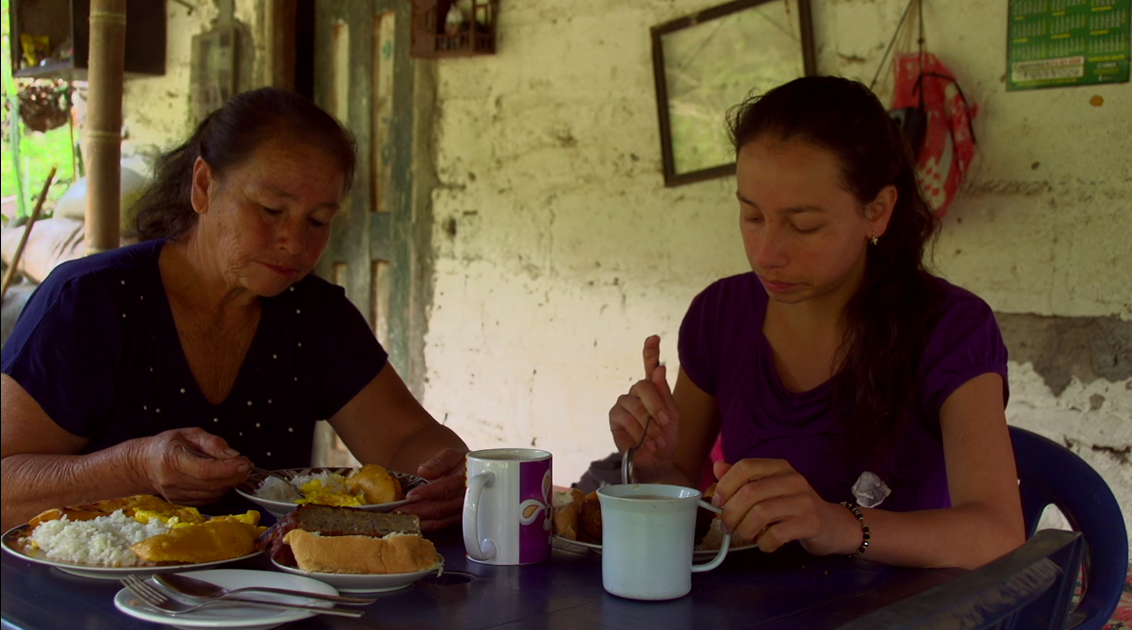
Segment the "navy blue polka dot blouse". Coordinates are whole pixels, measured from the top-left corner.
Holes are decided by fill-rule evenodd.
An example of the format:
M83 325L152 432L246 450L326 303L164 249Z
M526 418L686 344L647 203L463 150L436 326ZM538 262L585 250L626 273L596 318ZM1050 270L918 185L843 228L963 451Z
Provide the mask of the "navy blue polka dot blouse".
M60 264L31 297L2 352L2 371L18 382L62 429L90 440L84 452L96 451L135 437L152 435L168 429L196 426L225 438L230 445L261 467L275 469L310 465L314 422L331 417L367 385L384 366L388 357L357 309L347 300L343 290L312 274L278 296L262 300L262 318L230 394L221 404L212 405L199 389L183 352L158 267L163 240L154 240Z

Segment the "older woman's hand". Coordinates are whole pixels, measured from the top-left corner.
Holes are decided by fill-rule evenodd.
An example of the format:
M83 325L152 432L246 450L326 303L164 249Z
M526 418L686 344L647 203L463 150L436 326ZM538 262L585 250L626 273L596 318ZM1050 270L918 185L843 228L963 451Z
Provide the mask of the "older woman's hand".
M434 457L419 466L417 474L431 482L413 489L405 497L411 502L402 506L397 511L420 516L422 531L434 531L459 523L461 518L465 486L465 463L467 451L453 448L447 448L442 450Z
M170 502L187 505L202 505L215 501L231 488L245 480L251 467L251 462L229 447L225 440L198 428L185 428L166 431L151 437L134 440L134 474L142 485L147 486ZM209 455L213 460L189 454L184 447Z
M756 543L763 552L771 552L791 541L799 541L806 550L815 555L826 555L844 550L846 535L860 537L855 521L849 522L851 514L842 506L824 501L811 486L808 481L784 459L744 459L733 465L716 461L713 471L718 480L712 504L723 507L722 521L726 531Z

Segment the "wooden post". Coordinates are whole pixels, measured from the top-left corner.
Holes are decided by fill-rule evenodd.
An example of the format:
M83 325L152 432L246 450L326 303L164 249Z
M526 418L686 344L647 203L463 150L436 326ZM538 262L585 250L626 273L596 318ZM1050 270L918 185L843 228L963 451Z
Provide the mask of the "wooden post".
M120 238L120 168L122 113L127 0L92 0L90 4L89 93L87 117L87 151L89 159L87 173L87 203L85 217L86 254L90 254L118 248Z

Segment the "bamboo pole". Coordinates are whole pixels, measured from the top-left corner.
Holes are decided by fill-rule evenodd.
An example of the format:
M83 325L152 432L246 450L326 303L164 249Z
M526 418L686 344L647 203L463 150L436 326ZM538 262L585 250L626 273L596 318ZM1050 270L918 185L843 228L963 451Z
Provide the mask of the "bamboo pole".
M127 0L92 0L90 6L90 38L88 75L89 97L87 116L87 151L89 158L87 173L87 203L85 217L86 254L118 248L120 237L120 171L122 108Z
M9 266L0 283L0 301L1 303L16 273L31 230L38 218L48 192L55 176L57 165L50 170L37 201L21 236Z

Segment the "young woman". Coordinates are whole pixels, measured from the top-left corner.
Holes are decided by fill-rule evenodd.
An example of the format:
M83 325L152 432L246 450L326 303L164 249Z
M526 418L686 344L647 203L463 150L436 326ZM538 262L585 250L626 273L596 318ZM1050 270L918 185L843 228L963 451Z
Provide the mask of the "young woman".
M142 493L159 494L172 501L192 505L211 504L227 494L230 502L209 507L213 513L249 508L228 490L245 479L251 462L270 469L310 466L315 421L327 418L356 458L395 470L418 473L433 482L412 491L404 511L419 514L426 530L458 522L462 503L464 443L454 432L435 421L409 393L363 318L340 289L311 274L328 241L330 225L351 182L355 161L353 138L337 121L301 96L268 88L240 94L200 124L190 141L161 158L155 182L140 203L139 244L60 265L35 292L4 347L2 358L2 528L20 524L44 509ZM187 454L183 447L207 453L213 460Z
M793 540L813 554L856 554L883 563L924 567L978 567L1024 543L1021 509L1004 409L1007 397L1006 350L991 309L976 296L928 273L923 258L938 225L919 195L909 146L876 97L858 82L832 77L804 77L738 106L731 129L737 153L737 191L740 231L752 272L717 281L694 299L679 331L680 370L673 390L667 384L657 336L644 343L645 376L609 411L610 426L619 451L637 443L650 417L647 437L634 462L636 480L695 486L707 470L712 443L720 436L724 458L710 469L718 481L714 503L723 506L724 528L770 552Z

